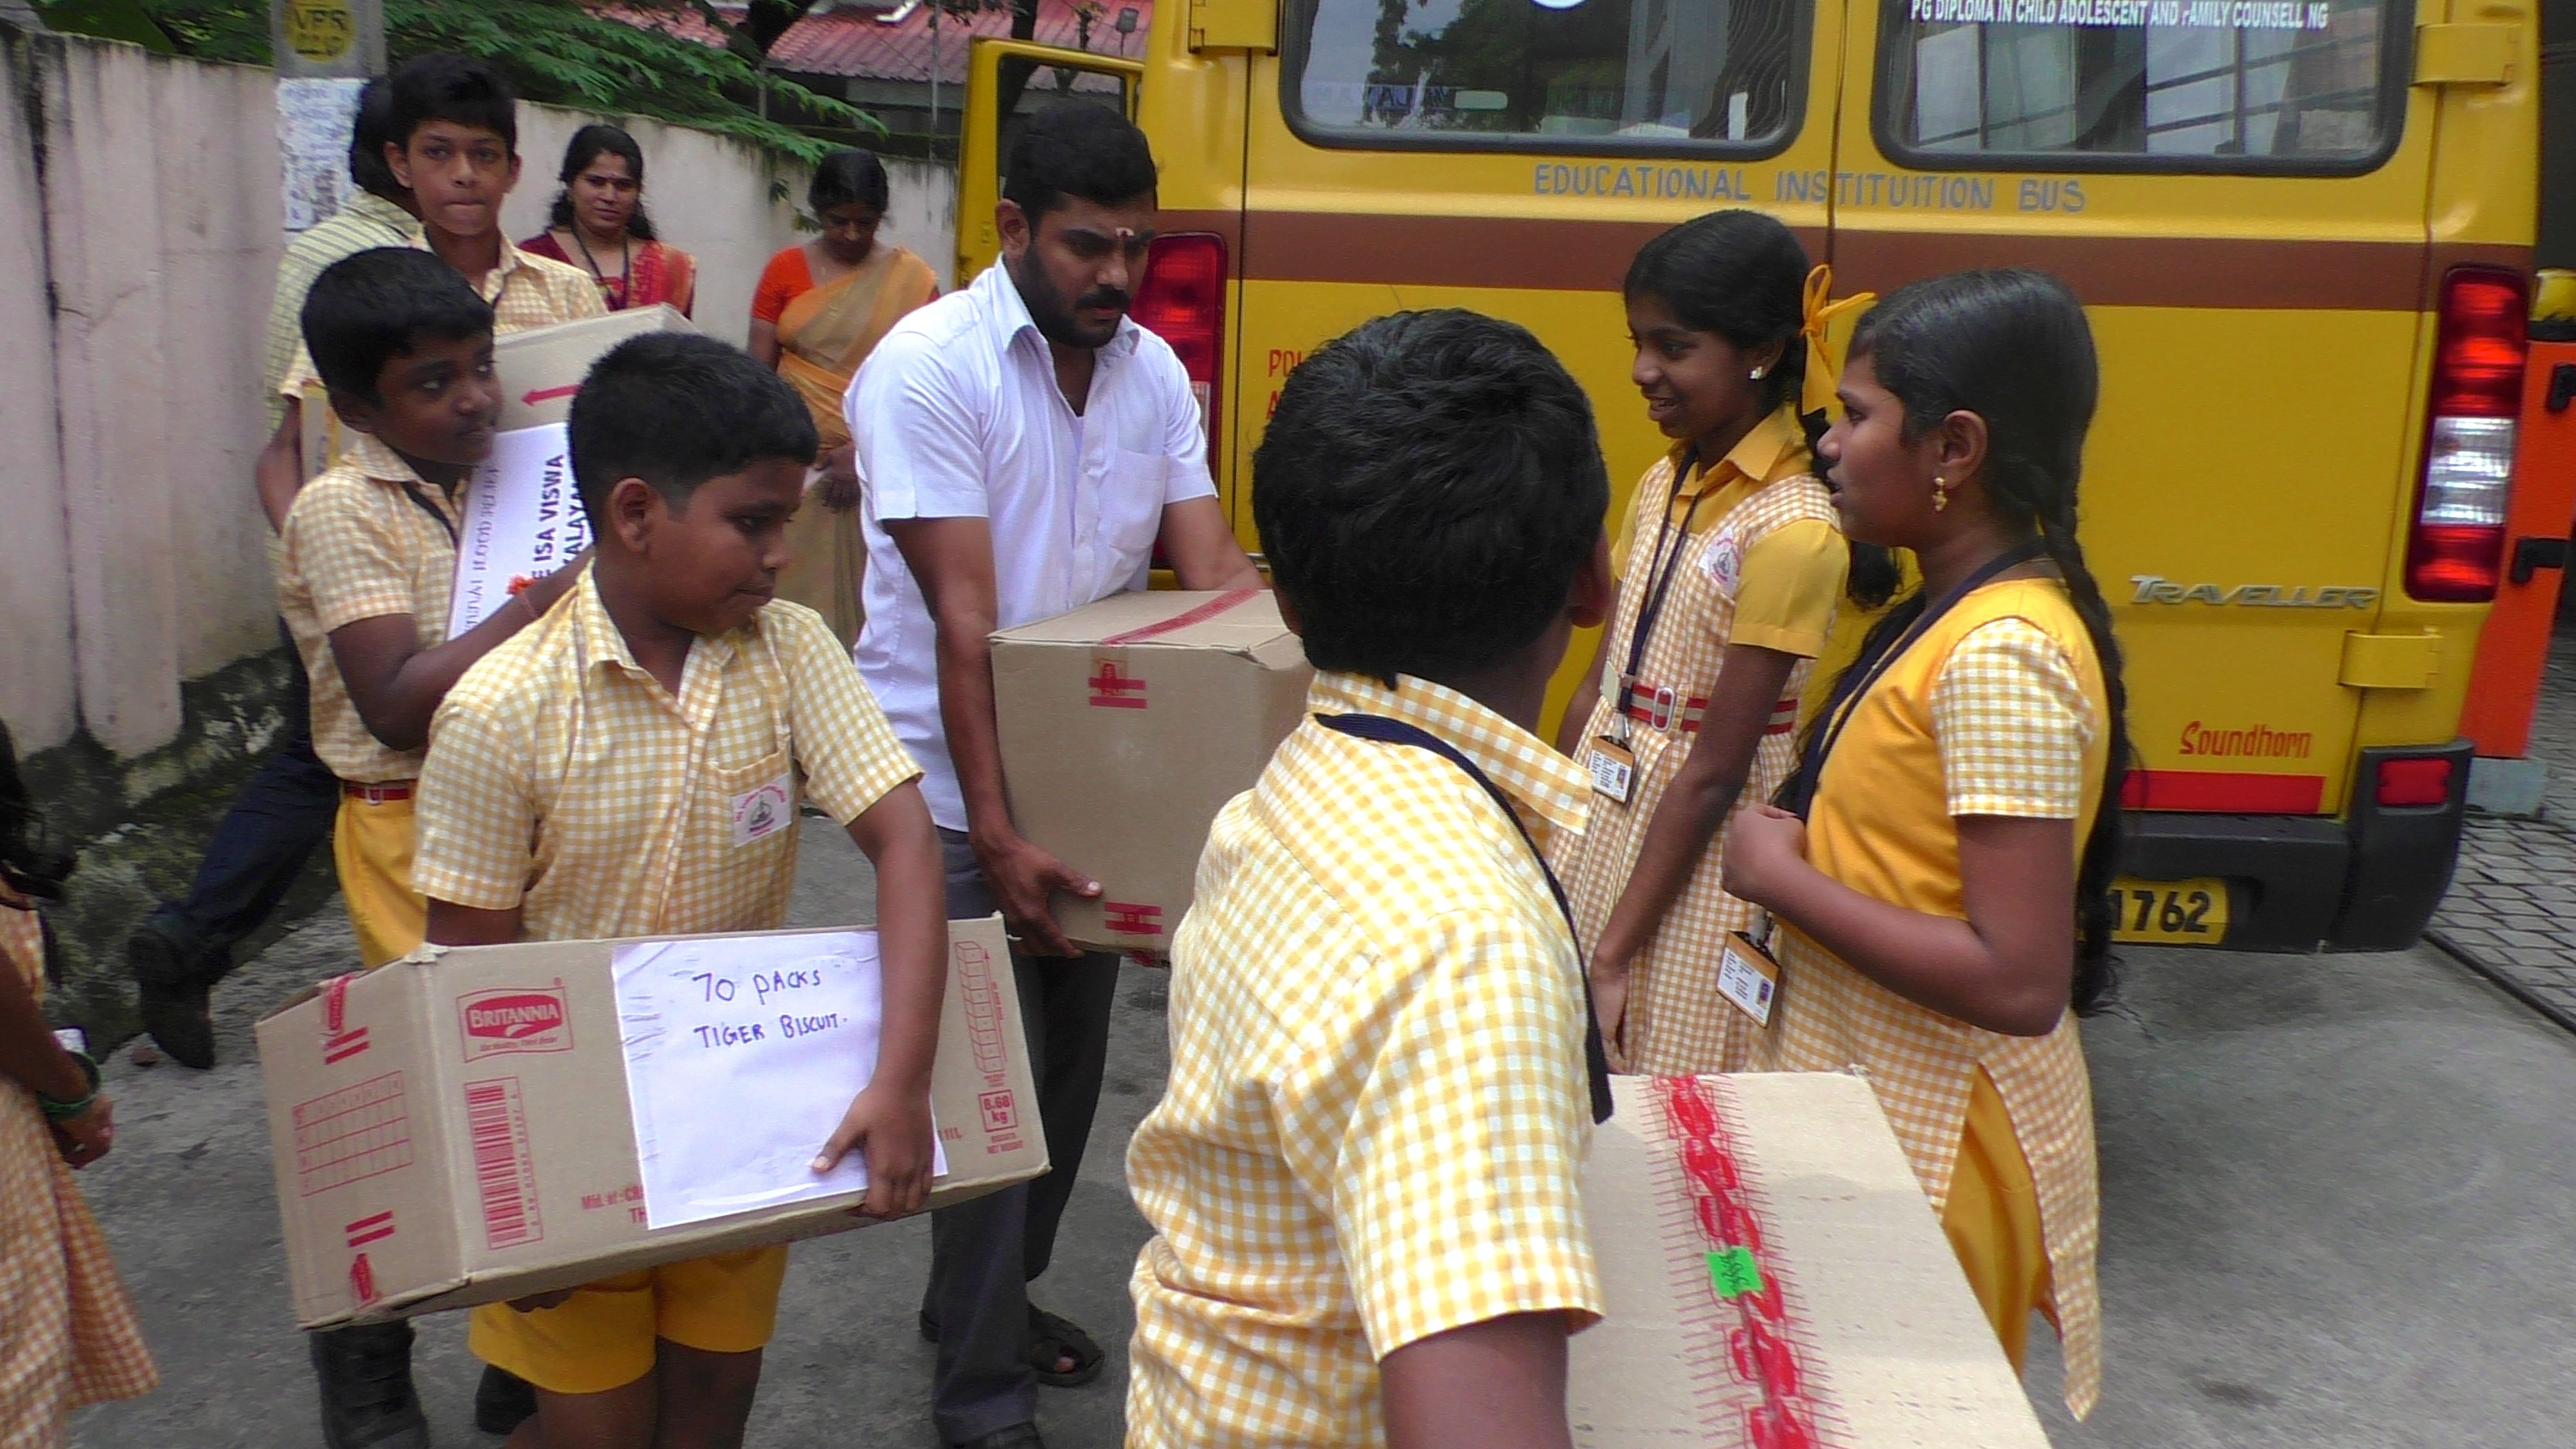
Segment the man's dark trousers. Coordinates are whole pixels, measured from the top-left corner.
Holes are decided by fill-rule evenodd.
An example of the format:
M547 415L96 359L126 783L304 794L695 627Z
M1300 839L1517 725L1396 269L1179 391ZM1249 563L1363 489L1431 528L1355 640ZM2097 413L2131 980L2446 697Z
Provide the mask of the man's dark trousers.
M232 948L266 921L301 874L312 852L328 840L340 802L340 782L313 750L307 674L290 637L291 680L283 738L239 791L208 842L186 899L156 909L148 921L170 939L198 984L212 986L230 968Z
M934 1421L945 1442L960 1443L1035 1419L1036 1381L1028 1358L1030 1341L1026 1283L1045 1271L1084 1151L1102 1084L1120 960L1115 953L1091 953L1078 958L1035 958L1013 953L1014 976L1052 1171L1032 1181L933 1214L933 1260L923 1310L940 1332L933 1400ZM995 912L996 900L963 833L942 829L948 915L953 919L981 918Z

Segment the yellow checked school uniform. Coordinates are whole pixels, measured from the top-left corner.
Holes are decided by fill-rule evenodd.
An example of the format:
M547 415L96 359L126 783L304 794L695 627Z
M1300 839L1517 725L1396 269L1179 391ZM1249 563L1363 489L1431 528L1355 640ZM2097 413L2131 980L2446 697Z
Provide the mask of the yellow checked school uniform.
M1563 1310L1586 1325L1604 1311L1578 1192L1590 1127L1581 969L1537 860L1493 799L1456 765L1425 748L1349 738L1308 719L1288 736L1257 783L1218 815L1198 872L1194 904L1175 938L1168 1014L1173 1061L1166 1093L1132 1138L1127 1164L1131 1194L1157 1235L1141 1252L1130 1283L1137 1310L1127 1411L1131 1447L1383 1443L1377 1362L1420 1338L1512 1313ZM1408 722L1463 753L1503 791L1536 839L1581 828L1588 791L1578 770L1541 741L1459 693L1407 676L1393 689L1351 674L1323 673L1306 699L1310 715L1368 714Z
M1587 955L1599 938L1631 876L1652 817L1695 742L1728 645L1756 645L1812 660L1825 648L1848 571L1848 552L1825 486L1811 475L1805 438L1793 412L1785 408L1759 423L1720 463L1676 484L1677 455L1656 464L1639 483L1627 525L1623 585L1597 704L1578 748L1587 753L1601 735L1624 740L1636 761L1626 801L1596 794L1584 832L1563 839L1554 860L1574 905ZM1686 885L1634 961L1626 1025L1629 1070L1659 1075L1741 1070L1754 1023L1718 994L1718 960L1728 933L1750 926L1756 911L1720 889L1722 825ZM1793 768L1799 699L1813 663L1794 667L1757 749L1736 810L1769 801ZM1646 611L1660 592L1623 719L1620 684Z
M562 604L481 659L450 691L437 715L421 790L420 841L413 881L426 896L481 910L521 909L529 940L772 930L784 926L796 872L799 800L807 795L844 825L920 773L830 629L813 610L782 601L765 606L744 629L693 641L676 698L638 664L587 575ZM785 1248L722 1255L609 1278L583 1288L561 1306L523 1314L499 1304L475 1310L468 1342L477 1355L555 1393L597 1393L633 1382L653 1367L656 1336L711 1352L745 1352L765 1345L772 1330Z
M1887 991L1784 922L1772 940L1783 972L1773 1026L1757 1035L1756 1066L1769 1070L1864 1070L1988 1313L2018 1366L2022 1331L2034 1306L2055 1319L2065 1346L2066 1403L2080 1417L2098 1399L2101 1359L2096 1253L2099 1239L2097 1166L2088 1076L2072 1012L2044 1037L2010 1037L1970 1026ZM1821 872L1862 893L1925 914L1966 919L1954 817L1968 814L2073 820L2078 859L2101 800L2109 715L2098 659L2061 581L2029 578L1984 585L1939 618L1856 702L1822 769L1808 819L1807 857Z
M372 735L351 700L328 641L331 632L362 619L409 614L422 649L446 640L460 505L373 437L352 433L338 463L302 488L282 527L278 558L279 607L301 654L310 682L311 726L316 753L344 783L343 799L334 827L333 856L364 964L372 967L405 955L422 941L426 908L411 886L413 783L420 770L421 752L392 750Z

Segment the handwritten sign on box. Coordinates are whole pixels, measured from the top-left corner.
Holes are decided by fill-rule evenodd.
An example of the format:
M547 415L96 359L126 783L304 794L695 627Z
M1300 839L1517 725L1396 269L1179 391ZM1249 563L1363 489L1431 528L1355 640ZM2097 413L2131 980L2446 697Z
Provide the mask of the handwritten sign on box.
M491 457L475 471L467 491L452 593L448 637L453 638L476 626L510 599L514 584L537 579L565 565L590 543L590 531L572 472L565 425L554 423L499 433Z
M880 1039L882 988L876 935L853 932L689 938L617 946L612 967L648 1227L658 1229L866 1189L868 1178L861 1154L853 1151L829 1173L814 1174L810 1164L875 1071ZM948 1172L944 1148L935 1148L934 1176Z

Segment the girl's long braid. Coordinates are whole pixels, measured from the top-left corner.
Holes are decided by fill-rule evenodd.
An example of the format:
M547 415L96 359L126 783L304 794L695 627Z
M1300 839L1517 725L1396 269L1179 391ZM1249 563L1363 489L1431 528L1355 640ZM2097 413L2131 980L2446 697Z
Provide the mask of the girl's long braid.
M2077 941L2071 1002L2078 1015L2093 1015L2110 1005L2115 986L2110 948L2117 911L2110 894L2120 852L2122 791L2130 760L2123 663L2109 605L2089 567L2077 537L2072 466L2061 484L2053 470L2018 459L1997 459L1988 466L1988 493L1999 504L2026 511L2046 554L2059 572L2096 653L2108 707L2106 764L2100 803L2082 851L2076 885Z

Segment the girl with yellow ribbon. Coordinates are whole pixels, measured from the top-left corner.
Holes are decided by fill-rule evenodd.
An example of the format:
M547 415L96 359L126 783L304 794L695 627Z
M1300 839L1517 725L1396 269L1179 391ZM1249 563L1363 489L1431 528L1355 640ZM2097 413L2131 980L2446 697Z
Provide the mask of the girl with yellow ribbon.
M1896 579L1883 552L1858 555L1845 541L1811 455L1837 371L1825 355L1828 324L1867 297L1830 303L1830 271L1814 268L1792 232L1764 214L1737 209L1706 215L1655 238L1634 259L1624 290L1637 382L1650 419L1675 446L1640 482L1614 548L1621 594L1594 668L1569 704L1558 744L1590 772L1597 792L1587 830L1565 838L1556 861L1574 907L1607 1042L1622 1069L1658 1074L1738 1070L1748 1059L1768 1010L1757 985L1721 968L1730 935L1754 924L1753 909L1721 891L1718 837L1729 817L1748 803L1767 801L1792 769L1801 693L1844 599L1883 604Z

